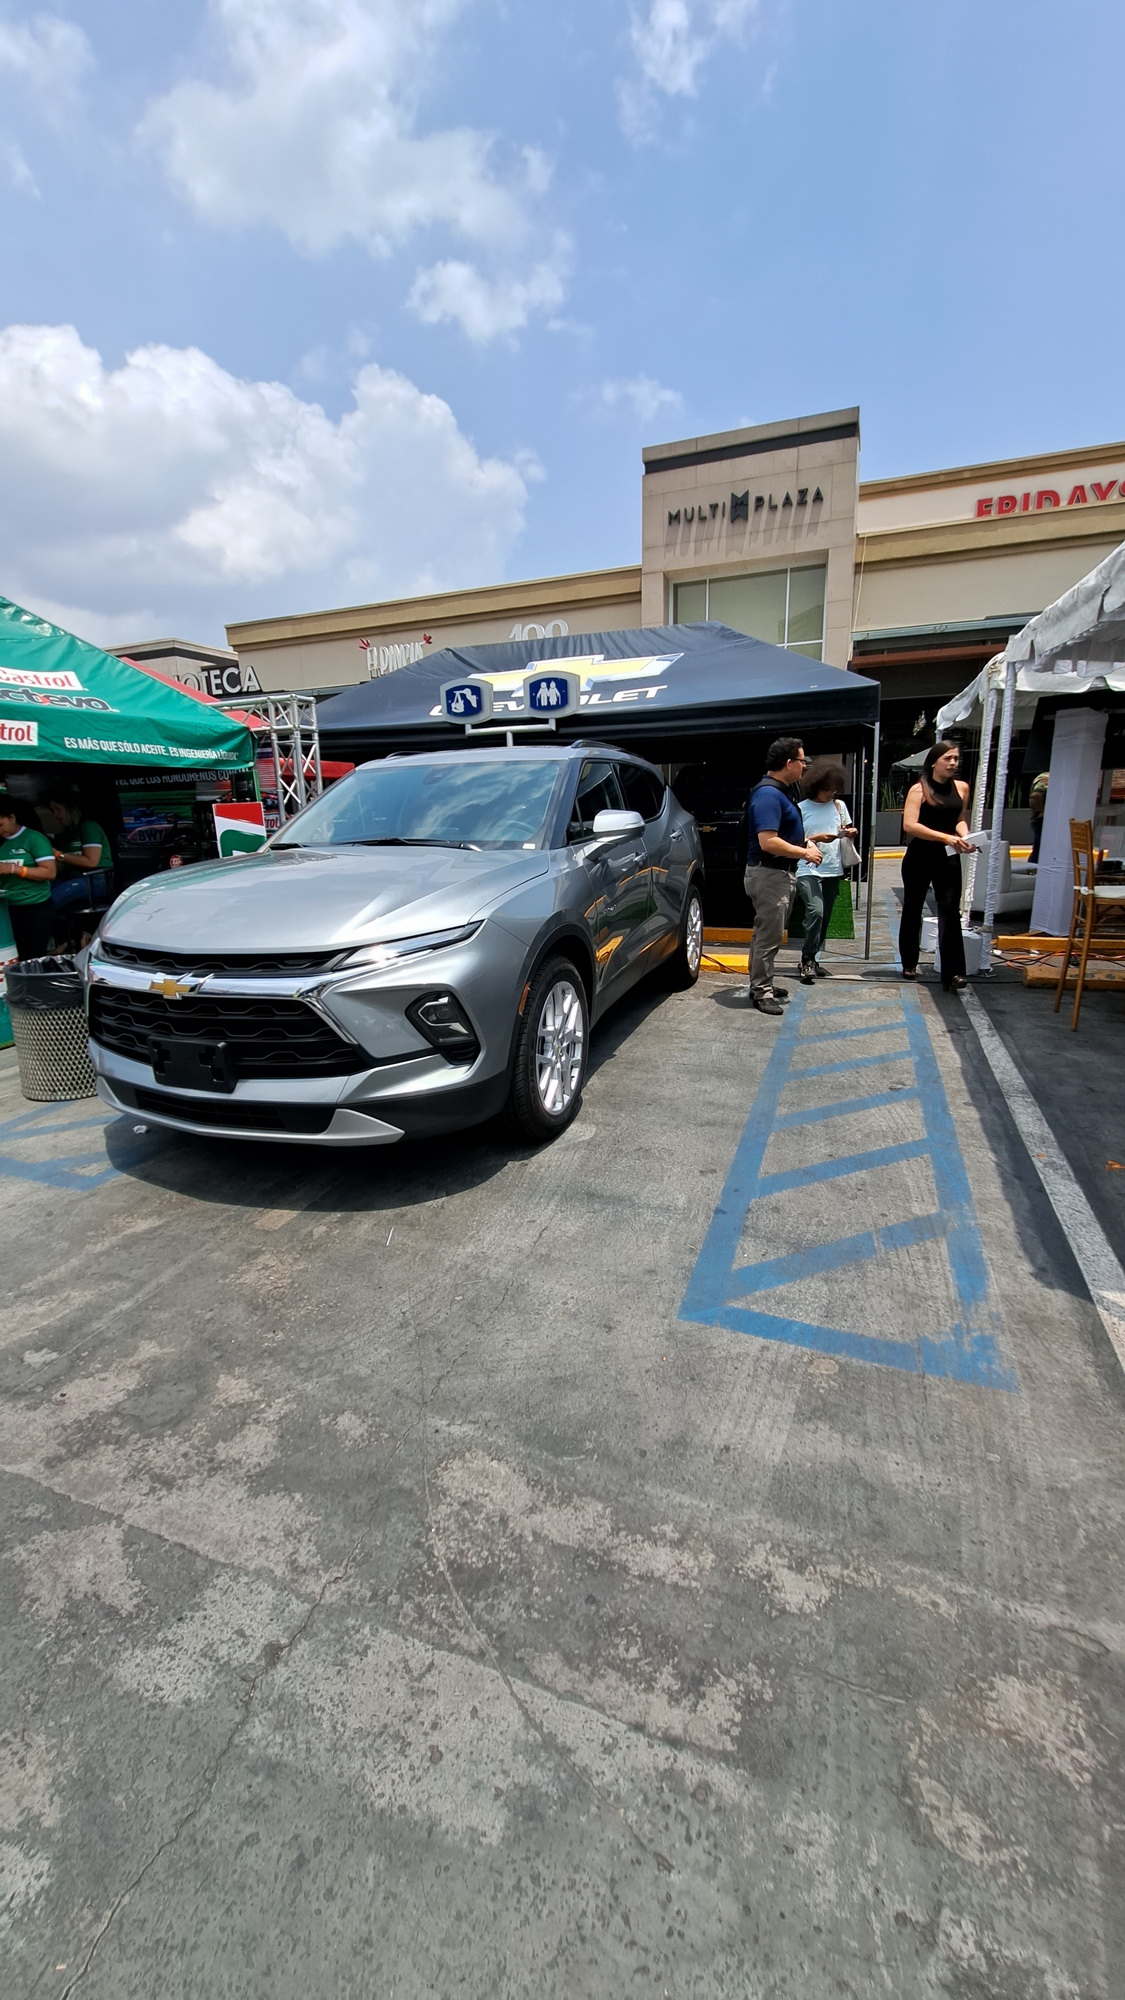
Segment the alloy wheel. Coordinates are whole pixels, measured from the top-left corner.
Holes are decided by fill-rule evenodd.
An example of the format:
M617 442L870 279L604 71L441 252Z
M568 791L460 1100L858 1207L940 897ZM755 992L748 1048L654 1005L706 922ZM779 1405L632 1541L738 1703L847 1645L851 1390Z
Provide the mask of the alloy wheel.
M701 901L697 893L693 892L689 898L684 946L688 967L693 977L698 973L702 957L703 941L703 914Z
M574 984L569 979L559 979L551 986L544 999L539 1019L536 1041L535 1071L538 1096L544 1111L557 1118L568 1109L581 1083L585 1042L585 1028L582 1003Z

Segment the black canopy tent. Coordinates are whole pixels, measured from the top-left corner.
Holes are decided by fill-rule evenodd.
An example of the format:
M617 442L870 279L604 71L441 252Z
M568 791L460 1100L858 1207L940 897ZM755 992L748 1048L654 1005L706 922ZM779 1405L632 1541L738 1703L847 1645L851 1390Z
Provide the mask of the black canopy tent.
M522 700L522 677L538 661L565 664L581 676L581 710L555 724L561 741L594 740L633 750L681 778L681 801L726 838L725 867L741 900L740 871L732 862L746 788L762 773L768 740L781 733L800 734L810 751L857 752L855 813L866 834L872 814L871 779L878 742L879 684L714 623L641 628L490 645L450 648L319 702L317 719L325 754L358 762L385 755L503 741L509 729L515 740L533 741L544 724L528 716ZM441 684L463 677L486 678L493 688L493 725L466 732L442 719L438 703ZM715 886L717 847L709 859L709 915L730 918L734 911L718 907Z

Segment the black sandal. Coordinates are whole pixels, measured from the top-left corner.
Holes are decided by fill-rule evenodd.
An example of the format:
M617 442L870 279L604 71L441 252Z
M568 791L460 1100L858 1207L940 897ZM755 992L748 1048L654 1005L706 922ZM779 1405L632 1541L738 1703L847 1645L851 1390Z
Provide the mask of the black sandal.
M918 977L917 969L909 970L901 967L901 976L904 980L911 981L916 981Z

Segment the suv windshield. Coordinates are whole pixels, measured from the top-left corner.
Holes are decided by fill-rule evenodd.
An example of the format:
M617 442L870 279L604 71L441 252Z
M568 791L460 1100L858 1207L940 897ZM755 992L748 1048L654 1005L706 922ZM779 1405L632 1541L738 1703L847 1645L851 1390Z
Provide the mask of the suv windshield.
M273 845L328 846L355 844L404 844L467 845L476 848L536 847L542 844L547 815L560 769L554 760L487 762L467 757L457 764L407 765L391 761L349 775L287 825Z

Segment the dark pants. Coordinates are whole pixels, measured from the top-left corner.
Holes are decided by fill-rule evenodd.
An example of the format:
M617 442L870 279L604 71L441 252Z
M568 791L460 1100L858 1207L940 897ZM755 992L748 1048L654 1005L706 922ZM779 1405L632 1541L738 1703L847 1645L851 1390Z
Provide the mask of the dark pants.
M744 875L744 889L754 906L754 931L749 963L750 993L755 1000L772 993L774 961L784 933L795 890L795 873L785 868L773 868L762 866L747 866Z
M20 959L44 956L49 952L54 929L54 914L50 900L34 904L16 904L9 901L7 908L15 945Z
M843 877L811 874L798 877L795 913L795 924L803 930L802 961L808 964L815 961L824 945L834 905Z
M1032 814L1030 821L1030 834L1031 838L1029 859L1033 863L1038 864L1040 846L1043 828L1043 814Z
M944 844L914 839L908 843L901 867L904 894L899 936L899 954L904 972L917 970L923 910L927 892L932 886L937 907L942 986L949 991L955 976L965 977L965 960L960 911L962 876L960 856L947 854Z

